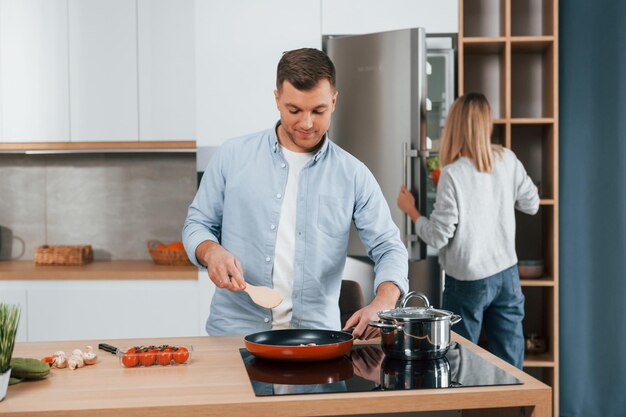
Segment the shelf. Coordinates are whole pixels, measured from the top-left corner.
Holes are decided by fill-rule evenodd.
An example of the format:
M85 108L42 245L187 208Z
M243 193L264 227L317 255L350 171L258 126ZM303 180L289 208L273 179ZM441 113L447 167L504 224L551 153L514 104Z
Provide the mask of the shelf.
M544 275L538 279L520 279L525 298L524 334L534 333L546 338L548 352L541 355L526 355L524 370L553 388L553 415L559 416L559 325L558 316L559 270L558 232L559 216L558 191L558 76L558 0L460 0L459 5L459 63L458 74L459 95L475 92L483 93L491 103L494 121L491 142L512 149L539 190L540 204L538 214L532 216L516 211L516 251L519 259L536 259L544 261Z
M514 36L531 36L554 35L555 17L554 1L550 0L526 0L522 1L516 0L510 0L511 8L510 12L511 16L511 28L510 33Z
M523 277L520 281L522 287L553 287L555 286L555 282L550 278L552 277L545 276L544 277L536 279L523 279Z
M0 153L25 153L29 154L50 153L84 153L109 152L195 152L196 148L196 141L176 141L111 141L89 142L6 142L0 143Z
M554 359L548 352L547 353L535 355L531 354L525 354L524 367L554 367L555 365Z
M480 53L471 53L466 50L464 53L463 63L464 81L462 94L473 92L480 92L485 95L491 106L494 119L500 119L505 117L505 102L504 98L505 82L505 55L503 51L492 53L486 53L481 50Z
M194 266L168 266L156 265L152 261L142 260L96 261L83 265L74 266L52 265L37 265L32 261L0 261L0 280L148 280L198 280L198 269Z
M527 48L517 50L511 49L511 118L552 118L554 109L554 74L552 70L554 66L553 44L542 50L532 51Z
M513 118L509 120L512 125L531 125L535 124L540 125L553 124L554 122L554 118Z
M553 45L554 41L554 36L549 36L533 37L527 36L529 37L514 37L510 38L511 43L511 47L512 53L529 52L544 52Z
M492 53L498 53L502 52L505 48L506 43L504 38L464 38L463 43L464 52L467 53L483 54Z
M511 148L521 162L524 166L528 174L538 186L540 197L545 200L554 200L554 179L553 175L555 168L555 159L554 128L552 124L530 123L511 124Z
M506 128L504 125L498 124L494 124L492 133L491 142L491 143L503 146L506 146Z
M543 260L545 273L552 277L554 273L554 265L552 246L554 243L553 229L554 215L555 211L553 206L540 206L538 213L532 216L516 211L516 251L519 259L534 260Z
M462 35L466 37L472 37L476 36L487 37L496 37L505 35L505 11L506 9L504 0L464 0L461 11L462 15Z

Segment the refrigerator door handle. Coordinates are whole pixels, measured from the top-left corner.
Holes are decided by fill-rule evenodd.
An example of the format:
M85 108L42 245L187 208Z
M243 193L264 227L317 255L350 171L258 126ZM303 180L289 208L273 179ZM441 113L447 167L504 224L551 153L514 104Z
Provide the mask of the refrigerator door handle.
M409 142L403 142L403 184L410 192L412 188L412 158L418 157L418 151L410 148ZM413 243L417 242L417 236L413 232L412 220L409 215L405 213L403 216L404 222L404 230L405 244L408 250Z

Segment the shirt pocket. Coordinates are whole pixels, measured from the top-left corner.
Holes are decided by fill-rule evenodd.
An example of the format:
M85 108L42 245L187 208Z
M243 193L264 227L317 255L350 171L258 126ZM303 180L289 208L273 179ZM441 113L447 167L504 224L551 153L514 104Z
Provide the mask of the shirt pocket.
M340 237L349 234L352 218L352 205L350 199L337 197L328 195L319 195L319 201L317 221L319 229L328 235L334 237Z

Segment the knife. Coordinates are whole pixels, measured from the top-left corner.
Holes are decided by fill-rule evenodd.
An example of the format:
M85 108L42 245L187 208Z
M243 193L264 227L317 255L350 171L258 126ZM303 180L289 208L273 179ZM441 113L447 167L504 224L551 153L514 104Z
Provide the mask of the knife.
M98 345L99 349L109 352L113 354L117 354L119 349L111 345L105 343L101 343Z

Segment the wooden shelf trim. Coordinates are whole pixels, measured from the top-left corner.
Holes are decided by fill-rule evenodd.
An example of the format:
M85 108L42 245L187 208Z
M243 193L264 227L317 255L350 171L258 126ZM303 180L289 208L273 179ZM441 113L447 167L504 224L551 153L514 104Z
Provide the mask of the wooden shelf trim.
M465 44L492 44L503 43L506 41L506 37L502 36L498 36L500 37L463 37L461 41Z
M513 124L521 124L525 125L530 124L530 125L535 124L541 125L552 124L555 122L555 119L551 117L548 117L544 118L511 118L506 120Z
M541 199L540 202L540 206L554 206L555 204L555 200L553 199Z
M0 280L198 280L198 269L194 266L167 266L157 265L148 260L115 260L113 261L95 261L86 265L74 266L50 265L37 265L32 261L0 261Z
M522 287L552 287L556 286L554 280L550 277L541 277L543 278L533 279L522 279L521 278L520 283Z
M526 354L523 366L526 367L534 367L555 368L555 361L549 353L538 355L534 355Z
M157 150L180 149L196 149L196 141L179 141L173 140L171 141L109 141L87 142L6 142L0 143L0 151L62 151L85 150Z

